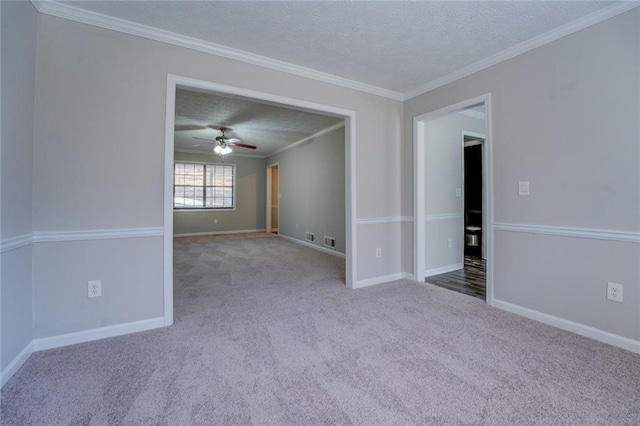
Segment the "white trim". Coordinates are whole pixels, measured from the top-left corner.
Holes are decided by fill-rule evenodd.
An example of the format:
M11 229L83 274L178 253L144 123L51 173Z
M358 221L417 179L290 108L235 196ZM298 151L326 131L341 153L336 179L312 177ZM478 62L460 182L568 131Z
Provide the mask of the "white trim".
M359 280L353 288L356 289L363 288L375 285L387 283L400 280L405 278L405 273L396 273L384 276L380 276L363 280Z
M301 240L282 234L278 234L277 236L284 239L304 246L338 257L342 258L346 258L345 254L337 251L320 246Z
M25 234L7 239L0 242L0 252L2 253L13 250L30 245L33 241L33 235L33 233Z
M20 353L4 368L0 374L0 388L4 386L9 380L20 368L24 364L34 351L34 346L33 341L30 341Z
M266 232L266 229L249 229L245 230L240 230L218 231L214 231L216 232L211 231L203 232L190 233L174 234L174 238L188 237L201 236L210 236L221 235L234 234L255 233Z
M413 90L404 93L403 100L408 100L453 82L500 63L557 40L571 34L594 25L618 15L640 6L639 3L632 1L620 1L576 20L559 27L484 59L425 84Z
M65 231L43 232L34 232L33 237L33 243L55 242L74 241L96 240L107 239L137 238L148 237L162 237L165 229L158 227L152 228L113 229L97 230Z
M414 275L410 273L404 272L402 272L402 279L406 279L412 281L414 281Z
M277 104L282 104L299 108L321 112L343 117L345 128L345 230L346 286L351 289L356 281L357 264L356 241L356 160L357 134L356 115L355 111L317 103L247 89L168 74L167 79L167 86L165 126L165 191L164 214L165 240L164 254L165 264L165 318L173 318L173 283L172 279L173 235L173 211L172 207L174 136L175 110L175 92L177 87L197 89L215 93L221 93L261 100Z
M634 232L594 229L551 226L533 225L506 223L494 223L494 230L499 231L526 233L565 237L569 237L591 239L624 242L640 244L640 232Z
M425 215L425 221L436 221L443 220L462 219L463 215L459 213L446 213L444 214L429 214Z
M424 275L425 273L425 278L432 276L438 275L459 270L460 270L464 268L464 264L462 263L456 263L458 264L449 265L437 268L433 268L431 269L425 270Z
M483 120L485 119L485 113L483 112L471 109L466 109L459 112L460 114L474 118L475 118Z
M275 155L292 148L296 146L317 138L334 130L335 130L345 126L344 120L340 122L317 132L298 141L292 143L269 154L268 157Z
M491 93L483 95L414 117L413 122L413 156L414 160L413 183L414 218L425 217L425 142L425 126L427 121L453 113L458 112L466 108L484 103L485 107L485 139L484 146L486 165L486 180L485 184L486 196L486 204L484 213L487 219L487 226L483 233L484 239L487 243L487 253L486 284L487 288L486 299L487 304L492 305L494 296L493 282L494 256L493 206L494 207L493 182L492 145L492 112ZM426 221L416 220L414 224L414 279L419 282L424 281L426 268Z
M194 50L276 70L355 90L400 101L405 101L445 85L512 58L618 15L639 6L638 2L628 1L617 2L595 12L517 45L442 77L404 93L397 92L277 60L216 44L97 13L54 1L32 2L37 10L41 13L90 25Z
M149 330L164 327L165 321L164 317L155 318L97 328L75 332L44 338L38 338L33 340L34 350L38 351L87 342Z
M375 95L400 101L405 98L401 93L367 84L278 60L190 37L117 18L86 10L54 1L46 1L36 6L39 12L49 15L148 39L230 59L279 71Z
M164 181L164 191L163 226L164 230L163 245L163 299L164 325L168 326L173 324L174 315L173 308L173 229L174 211L173 207L174 203L174 174L175 154L174 150L175 124L175 109L176 81L171 78L172 76L168 74L166 85L166 102L165 109L166 113L165 124Z
M393 216L389 217L380 217L357 219L357 225L367 225L386 224L408 222L413 222L413 217L397 216Z
M493 306L500 309L531 319L599 341L608 344L628 350L640 354L640 341L635 340L621 336L602 330L572 321L547 314L517 305L499 300L494 299Z

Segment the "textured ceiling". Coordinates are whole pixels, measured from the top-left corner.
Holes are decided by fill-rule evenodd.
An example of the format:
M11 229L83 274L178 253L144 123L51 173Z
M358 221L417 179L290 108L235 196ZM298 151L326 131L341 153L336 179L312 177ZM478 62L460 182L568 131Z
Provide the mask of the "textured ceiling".
M296 2L246 1L72 1L69 5L274 59L403 94L410 93L425 85L612 4L612 2L578 1L502 1L496 2L474 1L397 1L375 2L362 1L332 2L300 1Z
M343 119L254 101L241 98L216 95L178 89L176 93L175 142L175 149L196 150L210 153L213 147L194 137L213 140L222 133L207 126L216 126L232 127L232 131L227 133L227 136L239 138L245 143L258 146L256 150L234 147L234 154L268 155L279 149L296 142L343 121Z

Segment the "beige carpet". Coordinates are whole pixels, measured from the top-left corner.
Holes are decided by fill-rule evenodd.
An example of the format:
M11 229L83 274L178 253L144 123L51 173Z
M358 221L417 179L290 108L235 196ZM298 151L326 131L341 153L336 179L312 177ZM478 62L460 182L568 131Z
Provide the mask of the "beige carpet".
M361 425L463 424L472 425L607 425L640 423L640 356L486 306L481 300L432 286L403 281L353 291L344 288L344 261L279 238L233 238L181 238L175 240L175 325L168 328L35 353L2 390L2 425L116 425L125 424L206 425L245 424L278 425L354 424Z

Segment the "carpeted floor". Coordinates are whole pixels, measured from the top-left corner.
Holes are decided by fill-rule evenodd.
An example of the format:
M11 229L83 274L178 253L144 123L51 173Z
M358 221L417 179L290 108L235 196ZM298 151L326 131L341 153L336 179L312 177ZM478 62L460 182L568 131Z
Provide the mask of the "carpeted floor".
M289 425L342 424L375 425L448 424L487 425L606 425L640 423L640 356L492 308L480 300L433 286L402 281L352 291L343 287L344 260L277 238L201 238L175 239L175 323L172 327L35 353L2 390L2 425L131 424L205 425L232 424Z

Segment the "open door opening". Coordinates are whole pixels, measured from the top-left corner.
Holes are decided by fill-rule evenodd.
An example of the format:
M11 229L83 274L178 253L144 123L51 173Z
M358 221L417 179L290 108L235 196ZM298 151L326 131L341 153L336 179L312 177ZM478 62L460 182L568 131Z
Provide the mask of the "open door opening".
M492 236L491 227L492 207L490 119L490 96L486 95L414 118L414 146L415 158L414 193L415 209L415 275L418 280L483 299L490 304L493 298L492 288L491 259Z
M269 233L278 234L279 222L279 201L280 197L279 186L279 165L278 163L267 166L267 189L266 200L267 198L266 214L267 232Z

